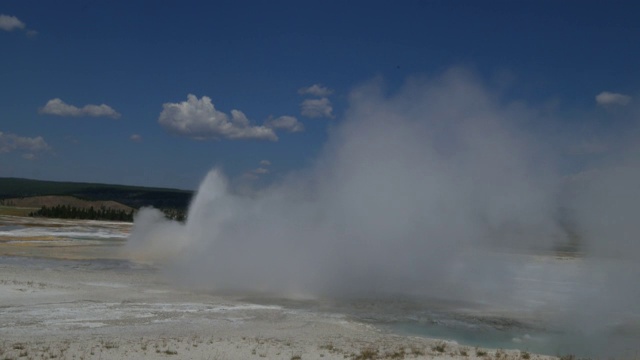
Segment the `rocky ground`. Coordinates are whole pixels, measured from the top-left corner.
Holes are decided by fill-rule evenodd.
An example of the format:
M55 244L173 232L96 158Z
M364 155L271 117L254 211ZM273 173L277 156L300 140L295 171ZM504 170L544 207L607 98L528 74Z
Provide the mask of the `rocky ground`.
M127 263L4 258L0 267L0 359L45 359L50 358L73 359L146 359L171 357L183 359L343 359L478 358L514 359L543 358L526 353L470 348L446 342L414 337L397 336L383 333L371 326L350 320L343 315L295 310L276 305L261 305L234 298L181 290L163 281L154 270L146 268L129 268Z
M167 281L157 269L118 258L123 242L122 233L128 231L124 224L41 220L36 223L22 223L36 220L2 217L0 227L3 234L0 238L0 359L253 359L421 359L430 358L453 359L544 359L549 358L518 351L491 350L460 346L452 342L388 334L371 325L359 322L339 313L311 311L270 302L261 302L188 290ZM39 233L47 228L53 233L46 236ZM83 236L84 240L74 242L73 236Z

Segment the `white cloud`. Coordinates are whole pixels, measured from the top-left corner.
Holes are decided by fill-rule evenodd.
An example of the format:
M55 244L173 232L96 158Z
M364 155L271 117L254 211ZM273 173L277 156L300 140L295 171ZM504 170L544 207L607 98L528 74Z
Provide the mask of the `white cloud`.
M245 172L242 176L243 179L254 181L259 179L261 175L263 175L267 174L271 171L265 167L258 167L258 168L251 170ZM262 162L261 160L261 164L262 166Z
M302 102L301 107L301 114L306 117L314 118L318 118L323 117L332 118L333 116L332 112L333 110L331 103L329 99L325 97L318 99L307 99Z
M321 97L325 97L331 95L333 92L333 90L323 86L319 84L315 84L308 87L301 88L297 91L301 95L311 95Z
M142 136L138 134L133 134L130 136L130 140L135 142L139 142L142 141Z
M33 137L23 137L13 134L0 132L0 153L8 153L14 151L22 151L30 153L41 152L50 150L50 147L41 136Z
M25 28L25 24L16 17L2 14L0 14L0 29L7 31L12 31L16 29L23 29Z
M98 117L110 117L116 119L122 116L119 113L109 106L104 104L96 105L89 104L81 108L67 104L59 98L54 98L56 99L49 100L44 107L38 111L42 114L53 115L67 117L81 117L85 116Z
M631 97L623 94L604 91L599 94L595 97L597 104L605 106L608 105L627 105L631 101Z
M31 38L36 36L38 35L38 31L34 30L27 30L26 35L28 36L26 37L31 37Z
M31 153L25 153L27 154L23 154L22 157L23 158L27 160L32 160L36 159L36 158L35 154Z
M272 163L268 160L261 160L259 164L261 165L258 168L251 170L245 172L242 176L245 180L255 181L259 179L261 175L264 175L270 173L270 171L268 168L271 164Z
M278 139L273 129L265 126L252 126L244 113L238 110L231 110L231 118L226 114L215 109L214 105L209 97L204 96L199 100L195 95L189 94L186 101L178 103L163 103L163 110L160 115L158 121L167 131L199 140L208 139L253 139L277 141Z
M265 126L274 129L283 129L289 132L300 132L304 131L304 125L300 122L295 117L291 116L281 116L274 119L270 119L265 122Z

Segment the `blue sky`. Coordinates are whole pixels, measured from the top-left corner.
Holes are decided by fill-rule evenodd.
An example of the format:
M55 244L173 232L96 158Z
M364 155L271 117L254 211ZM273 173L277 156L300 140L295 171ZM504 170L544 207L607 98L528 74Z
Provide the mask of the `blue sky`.
M349 94L356 87L375 78L383 79L385 91L392 95L409 78L437 75L454 66L470 70L504 102L523 102L539 109L553 108L547 129L588 129L589 138L571 140L589 144L594 156L613 146L605 141L636 127L619 124L634 122L640 74L640 5L633 1L350 1L214 1L69 1L61 2L0 0L0 176L144 185L193 189L210 168L218 165L232 178L268 183L293 170L307 167L322 149L332 128L340 125L350 107ZM566 172L582 171L586 161L585 157L565 159Z

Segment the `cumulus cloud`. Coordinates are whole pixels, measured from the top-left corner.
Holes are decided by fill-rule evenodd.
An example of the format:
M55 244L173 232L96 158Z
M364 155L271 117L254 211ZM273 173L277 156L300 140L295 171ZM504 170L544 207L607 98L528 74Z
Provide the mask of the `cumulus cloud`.
M274 129L280 129L285 130L289 132L300 132L304 131L304 125L300 122L295 117L291 116L281 116L277 118L271 118L265 122L265 126Z
M631 100L631 96L626 95L618 93L614 93L606 91L603 91L595 97L597 104L602 106L613 105L627 105Z
M315 84L308 87L304 87L299 89L298 92L300 95L310 95L320 97L326 97L332 94L333 90L323 86L319 84Z
M133 134L130 136L130 140L135 142L139 142L142 141L142 136L138 134Z
M243 179L247 180L254 181L259 179L260 175L262 175L270 173L270 171L268 168L271 164L271 162L267 160L262 160L259 162L260 166L259 167L249 171L246 171L242 176Z
M332 118L333 116L333 108L331 102L328 98L324 97L319 99L308 99L304 100L301 104L301 114L306 117L315 118L323 118L321 117Z
M8 153L14 151L22 151L27 153L25 155L27 159L35 157L34 152L42 152L50 150L50 147L41 136L33 137L24 137L13 134L0 132L0 153Z
M163 109L157 121L169 132L199 140L212 139L216 140L221 138L233 140L240 139L251 139L277 141L278 139L273 129L266 126L251 125L245 114L238 110L232 110L230 116L223 112L216 110L210 98L205 95L199 100L195 95L189 94L186 101L178 103L163 103Z
M44 107L39 110L39 113L49 115L53 115L65 117L108 117L116 119L121 117L122 115L106 104L96 105L89 104L81 108L67 104L59 98L55 98L48 101Z
M7 31L12 31L16 29L23 29L25 28L25 24L16 17L3 14L0 14L0 29Z

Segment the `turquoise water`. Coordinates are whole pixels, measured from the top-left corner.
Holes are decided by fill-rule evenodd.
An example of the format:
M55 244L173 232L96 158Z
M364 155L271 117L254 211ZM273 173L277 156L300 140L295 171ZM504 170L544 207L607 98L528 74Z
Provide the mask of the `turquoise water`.
M341 313L352 319L373 325L385 332L407 336L416 336L453 341L470 348L479 347L492 349L517 350L540 354L555 355L573 354L587 356L580 340L572 339L570 335L557 330L552 330L541 323L535 324L529 323L506 316L489 315L480 311L469 312L455 307L427 301L415 301L408 299L397 299L393 300L369 300L322 303L310 302L303 303L289 302L280 303L281 306L334 313Z
M583 358L632 359L637 359L640 354L640 334L636 330L625 334L618 331L596 332L589 332L589 329L569 331L551 330L524 328L520 326L500 326L496 327L482 322L462 322L458 320L439 320L434 321L401 321L379 324L379 327L393 333L411 336L418 336L453 341L465 346L472 348L477 346L492 349L509 349L554 356L559 356L571 354Z
M410 322L396 322L380 326L390 332L411 336L418 336L453 341L459 344L471 347L480 347L494 349L506 349L526 351L541 354L553 355L569 353L569 349L563 349L551 343L551 335L532 329L510 328L500 329L485 325L479 324L449 323L451 324Z

